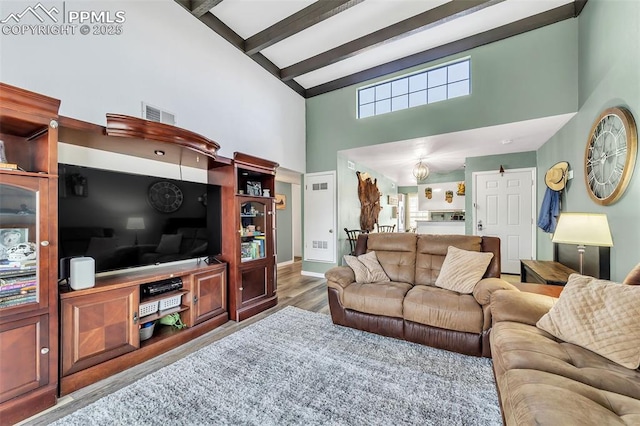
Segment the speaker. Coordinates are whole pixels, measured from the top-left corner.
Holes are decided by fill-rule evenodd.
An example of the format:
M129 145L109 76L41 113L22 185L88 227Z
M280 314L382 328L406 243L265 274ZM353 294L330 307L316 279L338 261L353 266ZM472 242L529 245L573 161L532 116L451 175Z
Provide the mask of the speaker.
M70 260L69 275L69 285L74 290L79 290L94 287L95 283L95 260L91 257L75 257Z

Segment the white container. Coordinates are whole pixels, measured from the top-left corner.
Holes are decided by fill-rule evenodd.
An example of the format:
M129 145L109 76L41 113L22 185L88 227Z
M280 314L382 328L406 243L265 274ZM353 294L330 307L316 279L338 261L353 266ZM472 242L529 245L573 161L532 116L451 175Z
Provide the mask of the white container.
M180 306L183 294L179 294L163 299L162 298L159 302L159 309L160 311L168 309L175 307Z
M140 304L139 307L139 317L143 317L154 313L158 311L159 307L159 302L157 301L152 301L154 302L149 302Z

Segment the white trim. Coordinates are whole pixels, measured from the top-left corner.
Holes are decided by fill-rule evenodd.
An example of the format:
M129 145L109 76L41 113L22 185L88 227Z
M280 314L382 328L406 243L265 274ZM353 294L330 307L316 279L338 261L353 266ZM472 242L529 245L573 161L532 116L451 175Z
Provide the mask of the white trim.
M537 225L536 221L537 215L537 196L536 167L526 167L528 168L509 169L505 170L505 174L512 172L531 172L532 180L532 198L531 202L532 210L531 214L533 219L531 224L532 258L533 260L537 259ZM478 175L494 175L500 172L494 170L490 171L472 172L472 220L471 224L472 230L472 235L477 235L476 219L477 209L476 186L476 179Z
M294 263L294 259L286 261L278 263L277 262L277 267L279 267L289 265Z
M307 271L301 271L301 275L306 276L321 278L325 278L325 275L322 273L313 272Z

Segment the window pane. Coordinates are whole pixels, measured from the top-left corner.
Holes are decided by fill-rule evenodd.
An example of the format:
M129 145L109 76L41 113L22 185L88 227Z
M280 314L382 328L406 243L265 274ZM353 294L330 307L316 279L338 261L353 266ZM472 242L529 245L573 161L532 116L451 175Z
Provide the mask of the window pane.
M407 94L408 90L408 80L409 79L405 78L404 79L398 80L392 82L392 94L393 96L397 96Z
M448 82L454 82L469 79L469 62L465 61L457 64L452 65L448 67Z
M375 87L371 87L371 88L364 89L359 91L359 104L362 105L368 103L370 103L374 101L375 91Z
M461 96L469 95L469 83L468 79L463 81L449 84L448 89L448 97L449 99Z
M408 108L408 95L403 95L396 97L392 98L392 111L397 111L399 110Z
M391 103L390 99L386 99L386 100L376 102L375 114L378 115L390 112L391 110Z
M447 99L447 95L446 86L440 86L442 87L438 87L431 89L428 90L428 103L432 103L440 101Z
M426 73L423 73L409 77L409 91L411 92L415 92L421 90L423 90L427 88L427 75Z
M359 111L359 118L363 118L375 115L374 103L372 103L360 106Z
M409 106L412 107L426 104L427 102L427 92L426 90L422 90L417 92L409 94Z
M447 75L446 68L442 68L428 72L428 87L430 88L446 84L446 79Z
M375 89L376 94L375 96L376 100L380 100L390 98L391 96L391 83L386 83L379 86L376 86Z

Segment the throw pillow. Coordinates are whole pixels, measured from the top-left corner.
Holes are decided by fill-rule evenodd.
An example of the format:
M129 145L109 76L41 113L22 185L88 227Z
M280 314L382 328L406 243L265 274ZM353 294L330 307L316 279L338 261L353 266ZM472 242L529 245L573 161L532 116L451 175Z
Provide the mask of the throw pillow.
M640 287L622 284L572 273L557 303L537 322L537 327L564 341L583 347L627 368L636 369L640 366L640 329L637 323L640 313Z
M344 255L345 262L353 269L357 283L390 282L390 280L377 259L378 258L374 250L363 255L357 256Z
M436 286L464 294L471 294L475 286L482 278L485 273L490 262L493 257L493 253L489 252L482 252L470 251L459 249L453 246L449 246L444 262L435 283Z
M182 234L163 234L159 243L156 249L155 248L156 253L165 254L175 254L179 253L182 240Z

